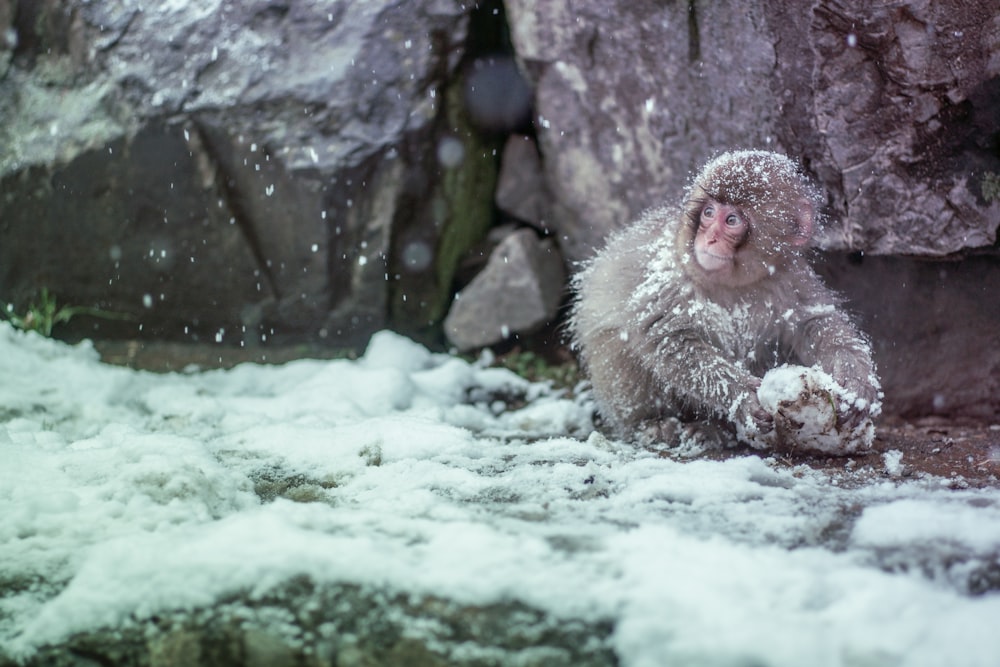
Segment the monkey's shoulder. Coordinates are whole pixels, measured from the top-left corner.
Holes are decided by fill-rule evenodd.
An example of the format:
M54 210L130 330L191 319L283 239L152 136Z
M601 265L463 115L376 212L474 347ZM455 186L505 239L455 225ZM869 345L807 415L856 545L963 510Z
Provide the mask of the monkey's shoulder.
M622 297L621 290L631 291L648 277L648 269L662 264L665 259L670 261L669 250L672 236L654 225L637 223L611 235L604 246L592 259L585 263L575 281L582 297L586 297L586 290L600 288L618 290Z
M641 328L641 322L657 304L662 291L661 281L681 283L670 278L668 265L673 256L669 250L674 237L655 225L637 223L611 235L606 244L573 278L572 285L575 296L571 328L580 336L585 336L587 332Z
M625 260L626 258L651 257L659 253L662 249L670 246L676 234L674 225L665 219L661 209L656 209L652 212L648 212L636 222L610 235L605 246L599 254L611 261ZM659 212L658 216L653 214Z

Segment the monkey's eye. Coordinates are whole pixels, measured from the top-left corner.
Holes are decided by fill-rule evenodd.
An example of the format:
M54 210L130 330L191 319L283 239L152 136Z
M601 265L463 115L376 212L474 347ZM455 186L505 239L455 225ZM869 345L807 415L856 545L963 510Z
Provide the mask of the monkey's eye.
M709 219L715 216L715 210L712 205L708 205L703 209L702 213L702 217Z
M735 214L729 214L725 220L725 224L729 227L737 227L742 224L742 220Z

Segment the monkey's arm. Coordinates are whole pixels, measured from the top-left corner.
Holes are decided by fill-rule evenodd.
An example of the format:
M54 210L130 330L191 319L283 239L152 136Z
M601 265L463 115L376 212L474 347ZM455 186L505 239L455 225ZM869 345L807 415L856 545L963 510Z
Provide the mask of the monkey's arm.
M793 349L804 365L818 365L833 376L843 387L857 396L852 406L840 417L852 426L872 414L880 398L880 389L870 345L863 335L854 327L847 315L831 304L813 306L806 309L805 318L796 326L797 334L793 342Z
M652 337L656 346L644 356L650 360L652 373L666 394L699 414L738 425L743 433L765 433L773 429L772 416L762 409L755 391L760 385L760 379L751 374L746 368L728 359L714 346L699 335L696 330L675 331Z

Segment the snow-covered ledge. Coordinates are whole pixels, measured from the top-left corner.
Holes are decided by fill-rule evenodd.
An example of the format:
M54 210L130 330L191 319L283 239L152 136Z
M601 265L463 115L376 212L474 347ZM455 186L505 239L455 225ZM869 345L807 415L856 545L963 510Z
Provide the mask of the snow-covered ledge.
M232 370L159 375L103 365L88 345L72 347L0 326L0 666L74 664L75 655L115 665L266 664L270 665L410 664L644 665L730 663L796 666L826 664L990 664L1000 653L1000 596L974 583L996 576L1000 544L1000 493L996 489L952 490L934 478L872 482L849 489L824 473L759 457L679 461L595 434L585 391L571 398L502 370L434 353L391 333L379 333L359 361L297 361L276 368L245 364ZM517 395L527 407L515 410L498 397Z

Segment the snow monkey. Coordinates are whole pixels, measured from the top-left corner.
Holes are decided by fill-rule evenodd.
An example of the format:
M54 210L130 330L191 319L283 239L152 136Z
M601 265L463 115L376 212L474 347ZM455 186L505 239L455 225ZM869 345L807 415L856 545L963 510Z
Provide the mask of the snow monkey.
M870 423L881 396L869 345L838 306L838 299L824 285L803 256L814 227L820 196L788 157L767 151L728 151L707 164L693 181L680 208L666 206L647 211L634 224L611 237L606 245L573 279L575 299L570 325L574 347L590 377L599 413L619 436L667 442L693 437L698 442L731 443L734 438L762 447L776 417L763 408L757 394L764 373L786 363L818 367L840 385L838 395L849 399L829 408L839 427Z

